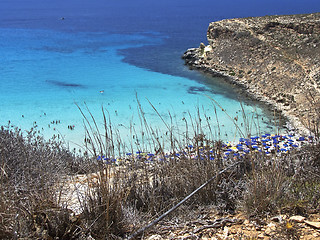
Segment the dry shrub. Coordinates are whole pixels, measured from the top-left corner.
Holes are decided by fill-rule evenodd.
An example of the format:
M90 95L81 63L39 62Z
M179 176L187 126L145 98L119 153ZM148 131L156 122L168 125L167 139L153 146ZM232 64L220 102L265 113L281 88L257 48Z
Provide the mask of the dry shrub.
M312 211L319 210L320 188L320 171L319 144L302 147L302 149L279 157L269 158L262 158L252 157L251 160L254 167L250 175L246 176L247 187L244 193L244 200L243 204L249 216L261 216L278 214L280 212L285 213L306 215Z
M247 175L248 177L246 182L247 186L246 190L244 193L244 200L245 208L249 216L254 216L275 213L281 208L282 203L284 199L285 193L287 191L291 181L290 176L286 175L284 163L283 159L276 159L271 160L261 155L252 155L250 160L253 166L252 171Z
M181 200L215 175L222 169L233 163L232 159L227 160L218 167L216 160L210 159L209 150L202 150L203 157L196 159L186 156L181 156L171 159L150 164L149 168L141 173L134 186L130 188L131 190L127 200L131 204L140 211L149 213L156 215L172 206L176 203ZM238 170L230 171L219 177L211 184L207 186L198 193L187 203L189 207L194 208L202 205L215 204L223 211L231 211L235 210L236 198L240 196L240 186L238 180ZM134 182L134 180L129 181Z
M116 239L119 237L124 237L124 235L128 230L126 226L128 223L125 219L123 211L123 203L125 202L126 190L123 180L124 175L114 175L110 173L110 166L99 164L99 175L95 182L90 186L86 195L86 200L83 207L81 217L85 226L84 231L91 234L94 239Z
M69 229L69 223L66 217L70 213L63 213L67 209L61 209L57 206L54 186L61 176L68 174L74 174L84 166L83 159L77 158L71 153L62 147L61 143L55 141L46 142L41 137L36 134L36 126L24 136L20 129L9 127L1 127L0 134L0 232L1 238L6 239L29 237L45 237L43 236L58 237L61 239L71 239L63 237Z
M310 209L319 209L320 190L320 152L319 144L305 147L298 151L282 156L267 156L262 153L249 154L241 158L230 157L224 158L221 142L208 139L204 136L199 123L193 122L194 134L189 133L177 139L173 131L168 133L167 146L171 146L171 153L166 155L156 135L149 130L150 136L146 136L148 131L142 132L144 138L151 141L149 149L160 149L157 157L149 158L147 149L138 149L145 154L127 157L118 165L110 162L96 161L103 155L110 159L115 158L116 152L122 153L127 152L108 118L103 111L104 134L99 132L98 124L90 113L90 118L85 117L88 154L80 157L63 148L57 139L47 142L37 135L35 129L23 136L20 130L2 127L0 134L0 238L6 239L19 238L46 238L75 239L91 235L96 239L116 239L124 237L149 221L151 217L159 215L184 198L223 169L236 163L236 167L226 171L186 202L189 210L196 209L200 206L215 205L220 212L234 212L242 205L250 216L262 216L275 214L282 211L307 214ZM57 182L65 175L97 172L97 180L88 183L80 215L76 215L67 209L57 205ZM143 122L147 126L147 122L142 116ZM133 153L133 147L128 151Z

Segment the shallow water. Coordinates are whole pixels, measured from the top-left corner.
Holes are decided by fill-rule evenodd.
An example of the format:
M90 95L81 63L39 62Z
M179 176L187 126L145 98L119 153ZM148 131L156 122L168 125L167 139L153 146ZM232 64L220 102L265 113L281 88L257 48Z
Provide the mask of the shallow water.
M259 116L259 121L254 124L250 121L252 133L277 131L273 121L272 113L261 105L247 99L231 86L218 79L206 77L185 67L180 57L185 49L204 39L207 23L224 17L215 14L210 21L209 12L198 6L195 11L190 10L196 5L192 1L171 3L167 2L141 5L142 1L125 5L114 3L107 5L102 0L89 5L74 5L58 1L56 5L45 0L40 4L31 0L27 5L20 1L14 0L21 5L13 5L13 1L5 1L1 10L0 39L0 91L0 122L2 126L9 122L23 129L30 129L33 125L47 138L57 134L66 141L82 145L85 137L83 118L76 104L85 109L85 103L97 120L99 128L103 128L101 106L108 112L113 125L124 140L132 139L132 126L139 132L141 119L139 113L137 100L141 103L148 124L159 129L159 135L165 135L169 130L167 126L175 125L177 134L185 133L185 123L187 119L190 133L192 128L190 116L194 119L200 110L202 127L214 138L233 140L239 133L234 124L234 118L239 119L235 122L240 126L243 122L240 102L243 103L247 117L251 119ZM209 123L212 128L211 134L206 126ZM224 16L234 15L225 10ZM186 12L194 19L186 18ZM224 5L219 4L219 8L223 9ZM239 12L240 16L247 13ZM209 122L204 121L207 116Z

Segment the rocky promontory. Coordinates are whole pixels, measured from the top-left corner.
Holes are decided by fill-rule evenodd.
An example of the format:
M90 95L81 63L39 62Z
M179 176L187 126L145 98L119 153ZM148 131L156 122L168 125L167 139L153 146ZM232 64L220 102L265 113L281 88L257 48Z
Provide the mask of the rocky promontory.
M201 43L199 47L190 49L183 55L185 62L192 69L196 69L217 76L225 77L229 81L244 88L251 96L274 106L279 110L299 129L310 129L313 133L319 124L320 112L320 13L279 16L271 16L230 19L210 23L207 33L208 46Z

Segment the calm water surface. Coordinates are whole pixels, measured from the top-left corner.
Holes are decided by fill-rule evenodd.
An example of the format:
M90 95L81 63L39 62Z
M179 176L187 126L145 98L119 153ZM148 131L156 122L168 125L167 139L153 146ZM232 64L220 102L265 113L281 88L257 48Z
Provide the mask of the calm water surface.
M165 135L168 130L165 124L175 126L176 134L185 134L185 121L191 125L190 115L194 122L199 111L208 122L202 121L202 127L207 130L206 125L210 124L212 137L233 140L240 133L234 126L234 117L239 125L243 124L240 101L249 119L260 119L253 124L250 120L253 133L276 131L273 121L273 113L257 103L251 101L240 94L231 86L218 79L211 78L190 70L184 65L180 57L187 48L198 46L200 42L205 42L206 30L209 22L226 18L283 14L307 13L320 11L320 4L316 1L210 1L201 0L193 1L144 1L140 0L106 1L70 1L2 0L0 8L0 112L0 124L5 125L9 122L23 129L29 129L35 124L44 136L48 138L55 134L69 142L82 144L85 136L83 125L83 118L76 104L84 110L86 105L98 121L99 128L103 128L101 110L102 106L109 115L113 125L123 139L132 139L132 129L140 131L139 101L149 125L159 130L159 135Z

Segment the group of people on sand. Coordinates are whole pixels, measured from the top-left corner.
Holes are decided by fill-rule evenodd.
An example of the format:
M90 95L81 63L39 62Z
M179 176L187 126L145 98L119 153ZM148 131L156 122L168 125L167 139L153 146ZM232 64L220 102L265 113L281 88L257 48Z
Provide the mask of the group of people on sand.
M283 135L269 134L265 134L261 136L255 136L248 138L240 138L238 142L235 144L228 142L223 143L221 147L221 155L223 158L227 158L231 157L236 158L242 157L247 154L256 152L268 155L276 154L277 155L286 154L292 150L300 147L306 144L311 144L315 141L312 136L305 137L303 136L297 136L294 134ZM173 153L159 154L138 151L135 153L126 153L125 158L108 158L104 156L98 156L97 160L101 160L109 164L119 164L124 161L133 159L145 161L147 164L155 160L167 160L188 157L201 160L205 159L214 160L216 156L216 152L214 149L210 150L203 147L194 147L193 145L189 145L182 151Z
M314 142L312 136L307 137L301 136L295 136L294 134L282 135L277 135L265 134L261 136L256 136L248 138L240 138L238 143L236 145L232 145L229 143L223 144L224 152L225 156L232 154L235 156L243 155L252 152L261 152L267 154L267 155L272 154L280 154L287 153L292 150L300 147L305 144Z

